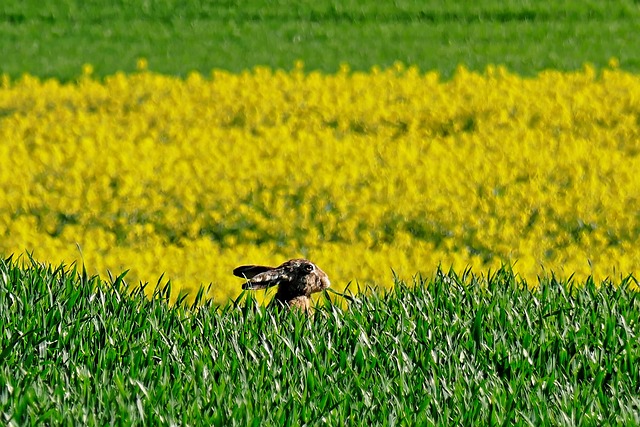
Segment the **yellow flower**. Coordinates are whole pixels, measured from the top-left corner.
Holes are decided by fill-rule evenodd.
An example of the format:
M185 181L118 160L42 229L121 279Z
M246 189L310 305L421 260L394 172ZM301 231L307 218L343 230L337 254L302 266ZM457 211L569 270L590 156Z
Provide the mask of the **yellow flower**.
M336 289L349 283L392 285L392 270L408 281L417 273L431 275L437 267L488 271L507 261L528 282L549 273L620 277L637 271L640 252L636 247L640 185L635 173L640 165L637 118L640 77L623 71L615 59L599 74L590 65L577 72L547 71L526 79L493 65L481 74L460 67L452 80L443 81L437 72L422 73L399 62L388 68L355 73L345 63L336 74L305 72L301 61L289 72L259 67L237 74L216 70L209 78L193 72L185 79L146 72L114 75L95 81L92 66L85 64L80 82L64 84L27 75L13 82L5 75L0 86L0 189L0 253L34 251L37 258L55 263L84 260L91 273L130 271L126 278L133 284L171 279L177 292L212 283L211 297L221 302L240 293L240 284L229 272L241 263L276 264L294 256L310 257L328 272ZM138 60L137 71L147 71L147 60Z
M147 59L143 58L139 58L136 63L136 69L139 71L146 71L148 68L148 63Z

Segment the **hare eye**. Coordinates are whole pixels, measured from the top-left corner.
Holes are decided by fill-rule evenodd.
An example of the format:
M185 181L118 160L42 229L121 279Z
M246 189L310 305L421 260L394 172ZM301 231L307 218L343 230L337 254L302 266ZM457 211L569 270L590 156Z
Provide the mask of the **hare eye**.
M305 264L307 265L304 265L304 270L307 272L312 272L314 269L313 265L309 264Z

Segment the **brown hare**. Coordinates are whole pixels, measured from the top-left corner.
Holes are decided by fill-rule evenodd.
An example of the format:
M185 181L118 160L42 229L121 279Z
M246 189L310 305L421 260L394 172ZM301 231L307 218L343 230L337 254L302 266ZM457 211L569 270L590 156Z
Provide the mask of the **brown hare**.
M292 259L276 267L253 265L239 266L233 270L233 275L246 279L242 287L246 290L264 289L278 285L278 289L270 306L296 308L308 313L310 309L310 295L330 287L330 282L326 273L313 263L305 259Z

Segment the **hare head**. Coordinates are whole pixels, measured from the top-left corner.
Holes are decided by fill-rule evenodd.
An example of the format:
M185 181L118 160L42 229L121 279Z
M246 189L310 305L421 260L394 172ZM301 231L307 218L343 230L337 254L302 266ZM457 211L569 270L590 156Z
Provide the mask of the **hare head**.
M292 259L276 267L253 265L240 266L232 271L235 276L247 279L242 288L248 290L265 289L277 285L278 289L273 302L280 305L300 308L308 312L310 305L310 295L330 287L330 282L326 273L313 263L305 259Z

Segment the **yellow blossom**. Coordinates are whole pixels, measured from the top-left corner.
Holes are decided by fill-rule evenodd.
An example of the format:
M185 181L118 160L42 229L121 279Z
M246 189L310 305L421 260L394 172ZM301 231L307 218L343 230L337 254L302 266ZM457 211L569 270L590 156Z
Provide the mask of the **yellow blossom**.
M142 58L136 66L140 72L129 75L120 73L95 81L90 64L83 67L83 78L72 84L26 76L14 81L3 75L0 92L0 252L6 256L32 250L36 258L53 262L83 262L94 273L129 271L128 280L155 283L163 272L177 290L212 284L210 297L221 302L240 293L240 283L229 272L242 263L276 264L299 255L315 260L340 290L350 282L392 285L392 271L405 280L443 268L494 270L504 261L530 282L547 273L605 278L637 272L640 252L635 243L640 229L639 131L640 77L621 70L616 60L600 73L589 65L576 72L545 71L532 78L523 78L495 65L479 74L460 67L452 80L442 81L437 72L423 73L399 63L367 73L352 71L345 63L336 74L305 72L301 62L290 72L260 67L237 74L216 70L208 77L193 73L184 79L152 73Z

